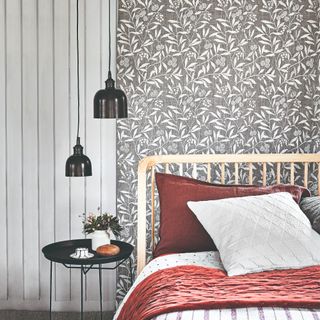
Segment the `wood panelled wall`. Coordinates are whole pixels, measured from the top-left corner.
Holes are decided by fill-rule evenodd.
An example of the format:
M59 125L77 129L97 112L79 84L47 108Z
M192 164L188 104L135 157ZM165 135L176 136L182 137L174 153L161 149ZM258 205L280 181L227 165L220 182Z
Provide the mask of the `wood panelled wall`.
M93 164L93 176L86 179L80 178L69 179L64 176L65 161L72 152L76 134L76 0L0 0L0 256L0 309L47 309L49 293L49 262L42 257L41 248L50 242L73 238L83 238L80 213L95 210L100 206L107 211L115 213L115 121L93 119L92 101L95 92L103 86L107 73L107 18L108 0L80 0L80 62L81 118L80 136L86 152ZM54 271L54 310L75 310L79 309L80 289L80 275L78 271L70 271L57 265ZM98 310L98 274L90 270L86 279L86 310ZM115 273L104 272L104 306L109 309L114 307ZM115 49L116 6L113 0L112 9L112 42Z

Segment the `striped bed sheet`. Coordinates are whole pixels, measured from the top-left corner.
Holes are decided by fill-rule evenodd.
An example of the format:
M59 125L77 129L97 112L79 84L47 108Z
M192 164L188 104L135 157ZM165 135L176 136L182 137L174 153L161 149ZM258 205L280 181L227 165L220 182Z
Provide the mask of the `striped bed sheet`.
M193 310L178 312L174 312L161 315L154 318L151 320L320 320L320 309L314 309L310 310L306 309L290 308L275 308L265 307L263 308L248 308L226 309L204 310ZM147 264L136 280L119 307L113 319L116 320L123 306L133 290L140 282L156 271L176 266L193 265L216 268L223 270L223 266L218 252L209 251L211 252L182 253L178 254L172 254L158 257Z
M158 316L152 319L155 320L320 320L320 310L295 309L291 308L240 308L238 309L228 309L206 310L194 310L178 312L174 312Z

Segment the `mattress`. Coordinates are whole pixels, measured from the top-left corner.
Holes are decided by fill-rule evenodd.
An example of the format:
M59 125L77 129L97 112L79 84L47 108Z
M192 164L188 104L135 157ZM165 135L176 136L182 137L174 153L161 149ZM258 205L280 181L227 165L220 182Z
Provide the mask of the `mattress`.
M320 309L281 308L261 307L254 307L250 308L219 309L209 310L190 310L178 312L173 312L160 315L151 320L210 320L214 319L229 320L259 320L280 320L284 319L299 320L306 320L311 319L315 320L320 319ZM161 256L153 260L148 264L147 264L134 283L119 307L113 319L116 320L123 306L136 286L142 281L155 272L177 266L184 266L193 265L214 268L224 270L218 252L209 251L211 252L184 253Z

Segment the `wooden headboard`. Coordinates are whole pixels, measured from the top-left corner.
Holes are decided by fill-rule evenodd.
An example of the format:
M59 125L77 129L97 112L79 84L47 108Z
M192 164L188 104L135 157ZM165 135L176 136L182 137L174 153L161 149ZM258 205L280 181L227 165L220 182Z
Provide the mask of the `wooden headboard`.
M254 174L259 173L262 178L262 185L267 185L267 176L268 170L273 170L276 183L281 183L281 169L283 165L289 166L289 180L290 184L297 184L295 180L296 165L302 165L303 174L302 184L308 188L311 174L315 177L316 182L320 181L320 154L226 154L222 155L212 154L190 154L186 155L167 155L149 156L140 161L138 169L138 211L137 234L137 273L140 273L146 263L146 239L147 217L147 174L151 174L151 184L149 192L151 192L151 232L151 238L153 248L155 244L155 173L157 164L165 166L165 172L170 173L169 166L174 164L179 166L179 174L182 176L184 172L183 167L185 164L192 165L192 177L197 178L198 165L206 166L206 178L209 183L213 180L212 169L213 165L219 167L219 179L222 185L225 183L225 169L227 164L229 171L232 165L234 179L233 183L238 184L239 178L239 167L244 165L247 166L248 184L252 184L254 179ZM320 194L320 183L317 183L317 194ZM309 173L312 162L314 164L312 172ZM260 170L254 169L254 167Z

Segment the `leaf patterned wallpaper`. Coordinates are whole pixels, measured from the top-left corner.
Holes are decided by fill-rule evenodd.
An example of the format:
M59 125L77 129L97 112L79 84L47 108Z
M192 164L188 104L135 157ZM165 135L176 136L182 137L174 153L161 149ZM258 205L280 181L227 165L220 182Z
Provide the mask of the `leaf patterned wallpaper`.
M157 0L119 0L119 13L117 43L118 84L125 90L129 100L129 118L117 121L117 137L118 189L117 212L125 229L122 238L134 244L136 237L137 169L138 161L147 155L173 153L254 153L285 152L319 152L320 140L319 130L320 118L320 55L320 0L314 0ZM118 299L122 298L128 287L128 265L120 268L118 287Z

